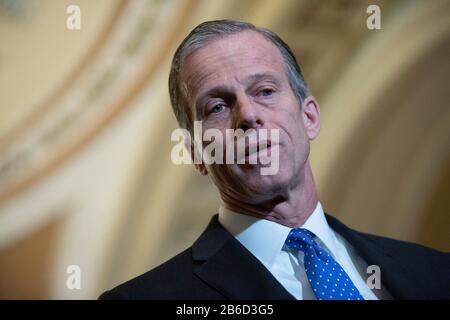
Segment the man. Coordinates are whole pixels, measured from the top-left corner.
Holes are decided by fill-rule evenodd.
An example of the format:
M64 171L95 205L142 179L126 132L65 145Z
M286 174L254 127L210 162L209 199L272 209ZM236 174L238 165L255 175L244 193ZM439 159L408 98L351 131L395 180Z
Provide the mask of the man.
M169 82L172 106L180 126L192 132L194 121L201 121L203 130L218 129L225 137L226 129L247 131L278 130L279 141L268 141L266 152L278 152L279 169L276 174L262 175L260 170L263 164L213 163L197 162L196 167L203 175L209 175L219 190L222 201L218 215L214 216L206 230L191 247L158 267L103 294L100 299L374 299L409 299L450 298L450 258L448 254L413 244L365 234L352 230L323 212L317 193L309 160L310 141L317 137L320 127L320 111L318 102L309 92L294 55L286 44L271 31L238 21L221 20L202 23L194 29L180 45L174 56ZM368 281L369 275L366 270L378 270L378 280ZM202 141L202 147L208 146L208 141Z

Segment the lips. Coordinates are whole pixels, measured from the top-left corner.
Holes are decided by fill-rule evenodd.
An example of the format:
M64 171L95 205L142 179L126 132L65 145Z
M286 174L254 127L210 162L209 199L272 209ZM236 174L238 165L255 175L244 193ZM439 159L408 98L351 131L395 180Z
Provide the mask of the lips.
M271 141L270 140L266 141L261 141L257 144L246 145L245 152L246 157L250 155L251 150L252 152L251 154L260 152L264 150L269 149L271 146Z
M240 152L237 152L236 157L235 155L235 160L237 164L242 164L243 161L246 164L257 164L262 156L266 157L271 155L271 148L273 147L273 143L269 140L261 140L258 144L252 143L254 144L247 144L244 150Z

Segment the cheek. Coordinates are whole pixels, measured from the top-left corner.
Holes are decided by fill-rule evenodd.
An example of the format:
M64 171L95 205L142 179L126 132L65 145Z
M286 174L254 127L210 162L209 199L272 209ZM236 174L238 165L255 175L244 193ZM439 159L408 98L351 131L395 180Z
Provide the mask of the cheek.
M222 112L214 114L206 115L201 119L205 128L210 128L223 129L227 128L230 123L231 113L230 114L230 110L227 106Z
M294 121L294 118L290 118L287 123L287 125L282 129L283 135L279 137L283 146L280 150L280 160L287 165L291 164L295 166L300 162L304 162L305 158L307 158L309 151L309 142L302 122Z
M284 140L288 145L297 147L303 144L303 140L305 139L306 135L305 129L303 123L297 113L291 112L290 113L286 113L280 123L280 131L284 134L280 138L280 140Z

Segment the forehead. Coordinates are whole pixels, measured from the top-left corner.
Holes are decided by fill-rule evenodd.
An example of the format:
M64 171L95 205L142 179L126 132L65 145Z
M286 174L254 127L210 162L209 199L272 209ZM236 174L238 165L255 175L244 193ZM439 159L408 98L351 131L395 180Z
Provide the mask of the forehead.
M212 41L203 47L190 54L185 61L181 74L181 81L187 91L188 98L195 98L202 90L215 85L227 85L232 82L240 83L253 74L270 73L277 75L281 78L285 78L286 76L284 61L280 52L276 46L262 35L254 31L249 30L226 36Z

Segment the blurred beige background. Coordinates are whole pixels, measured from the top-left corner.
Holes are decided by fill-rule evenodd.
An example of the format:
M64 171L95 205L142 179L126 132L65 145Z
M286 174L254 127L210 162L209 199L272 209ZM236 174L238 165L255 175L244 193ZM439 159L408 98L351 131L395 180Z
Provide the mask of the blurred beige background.
M450 89L450 1L378 0L282 0L156 0L134 1L108 0L0 0L0 299L94 299L102 292L157 265L190 245L203 229L218 207L217 192L207 178L201 178L190 165L175 166L170 160L170 134L177 124L170 108L167 84L169 64L176 46L195 25L206 20L228 18L245 20L278 32L295 51L312 92L320 101L323 121L321 135L312 145L312 162L321 201L326 211L355 229L419 243L446 251L450 251ZM81 8L81 30L66 29L67 8L72 3ZM367 30L368 4L377 4L381 9L381 30ZM69 290L66 285L68 265L78 265L81 271L81 290Z

